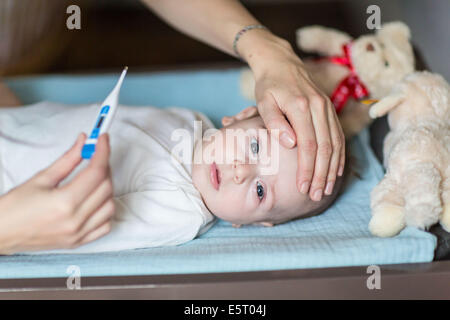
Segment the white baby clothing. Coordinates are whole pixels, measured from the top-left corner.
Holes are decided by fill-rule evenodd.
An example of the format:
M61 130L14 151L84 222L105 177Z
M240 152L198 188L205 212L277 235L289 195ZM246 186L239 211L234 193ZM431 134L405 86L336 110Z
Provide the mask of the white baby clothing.
M187 163L172 154L173 147L181 141L171 139L173 131L181 129L192 134L192 146L183 157L192 159L194 136L194 121L201 121L202 131L213 128L212 122L202 114L194 111L180 108L167 108L120 106L109 130L111 150L110 161L116 209L110 233L99 239L75 249L47 251L53 253L86 253L176 245L189 241L208 230L215 221L214 217L205 206L200 194L193 184L191 176L191 163ZM72 146L80 132L90 134L99 113L99 105L65 105L46 101L25 107L0 109L0 195L5 193L29 179L39 171L46 168ZM84 167L88 164L88 159L84 161L62 184L68 183Z

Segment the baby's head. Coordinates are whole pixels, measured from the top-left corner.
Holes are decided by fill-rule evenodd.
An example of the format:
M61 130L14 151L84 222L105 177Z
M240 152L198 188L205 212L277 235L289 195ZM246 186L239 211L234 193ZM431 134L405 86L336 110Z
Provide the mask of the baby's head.
M330 206L336 197L342 184L342 177L338 177L332 195L326 195L319 201L312 201L309 196L299 192L296 186L297 157L297 148L287 149L280 145L274 133L269 133L255 107L249 107L232 117L223 117L222 122L224 127L195 145L194 157L201 155L201 163L194 162L192 170L193 183L200 193L206 206L213 214L222 219L230 222L235 226L255 223L267 226L283 223L293 219L309 217L320 213Z

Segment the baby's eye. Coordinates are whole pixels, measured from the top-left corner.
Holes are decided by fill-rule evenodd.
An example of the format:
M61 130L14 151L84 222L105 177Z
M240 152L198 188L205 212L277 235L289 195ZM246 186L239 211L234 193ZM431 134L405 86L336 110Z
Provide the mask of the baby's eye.
M259 199L260 199L261 202L264 197L264 189L263 185L259 182L257 182L256 187L257 194Z
M250 144L251 150L254 155L257 155L259 151L259 144L257 139L256 138L252 138Z

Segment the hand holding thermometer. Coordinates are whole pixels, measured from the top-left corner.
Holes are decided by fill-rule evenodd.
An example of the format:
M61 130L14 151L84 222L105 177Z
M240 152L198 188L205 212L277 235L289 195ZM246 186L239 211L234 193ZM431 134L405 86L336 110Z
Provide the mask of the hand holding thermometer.
M117 110L118 105L118 101L121 85L129 67L125 67L119 79L117 84L102 104L100 110L99 114L96 121L93 129L89 137L86 141L84 145L82 150L81 155L83 159L90 159L95 152L95 149L98 138L102 133L107 132L110 126L114 116Z

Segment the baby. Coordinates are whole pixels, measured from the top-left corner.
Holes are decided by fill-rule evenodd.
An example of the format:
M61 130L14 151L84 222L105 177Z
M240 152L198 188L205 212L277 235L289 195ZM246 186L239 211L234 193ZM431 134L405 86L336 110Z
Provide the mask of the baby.
M206 232L213 224L217 217L230 222L236 227L246 224L257 224L271 226L294 219L308 217L323 212L335 199L342 184L342 177L338 178L332 194L324 196L321 201L314 201L296 189L297 150L281 148L275 133L268 133L255 107L249 107L232 117L223 117L223 128L217 130L203 114L188 109L120 106L110 129L111 156L110 160L114 189L114 198L116 210L110 233L95 241L74 249L47 251L51 253L79 253L98 252L182 244ZM80 131L90 132L98 113L98 105L67 106L47 101L24 107L0 109L0 195L21 184L41 170L47 167L69 148ZM89 161L84 161L62 184L69 182Z
M309 196L298 192L296 185L297 155L297 148L289 149L282 147L273 132L269 133L259 115L256 107L249 107L232 117L224 117L222 121L223 127L210 137L204 137L203 141L197 144L194 150L194 157L202 152L202 163L192 165L192 179L194 185L199 191L206 206L215 216L230 222L237 227L242 225L255 223L267 226L283 223L293 219L309 217L322 212L328 207L335 198L342 184L339 178L332 194L324 197L321 201L312 201ZM235 139L234 143L229 143L230 137ZM209 150L212 155L207 154Z

